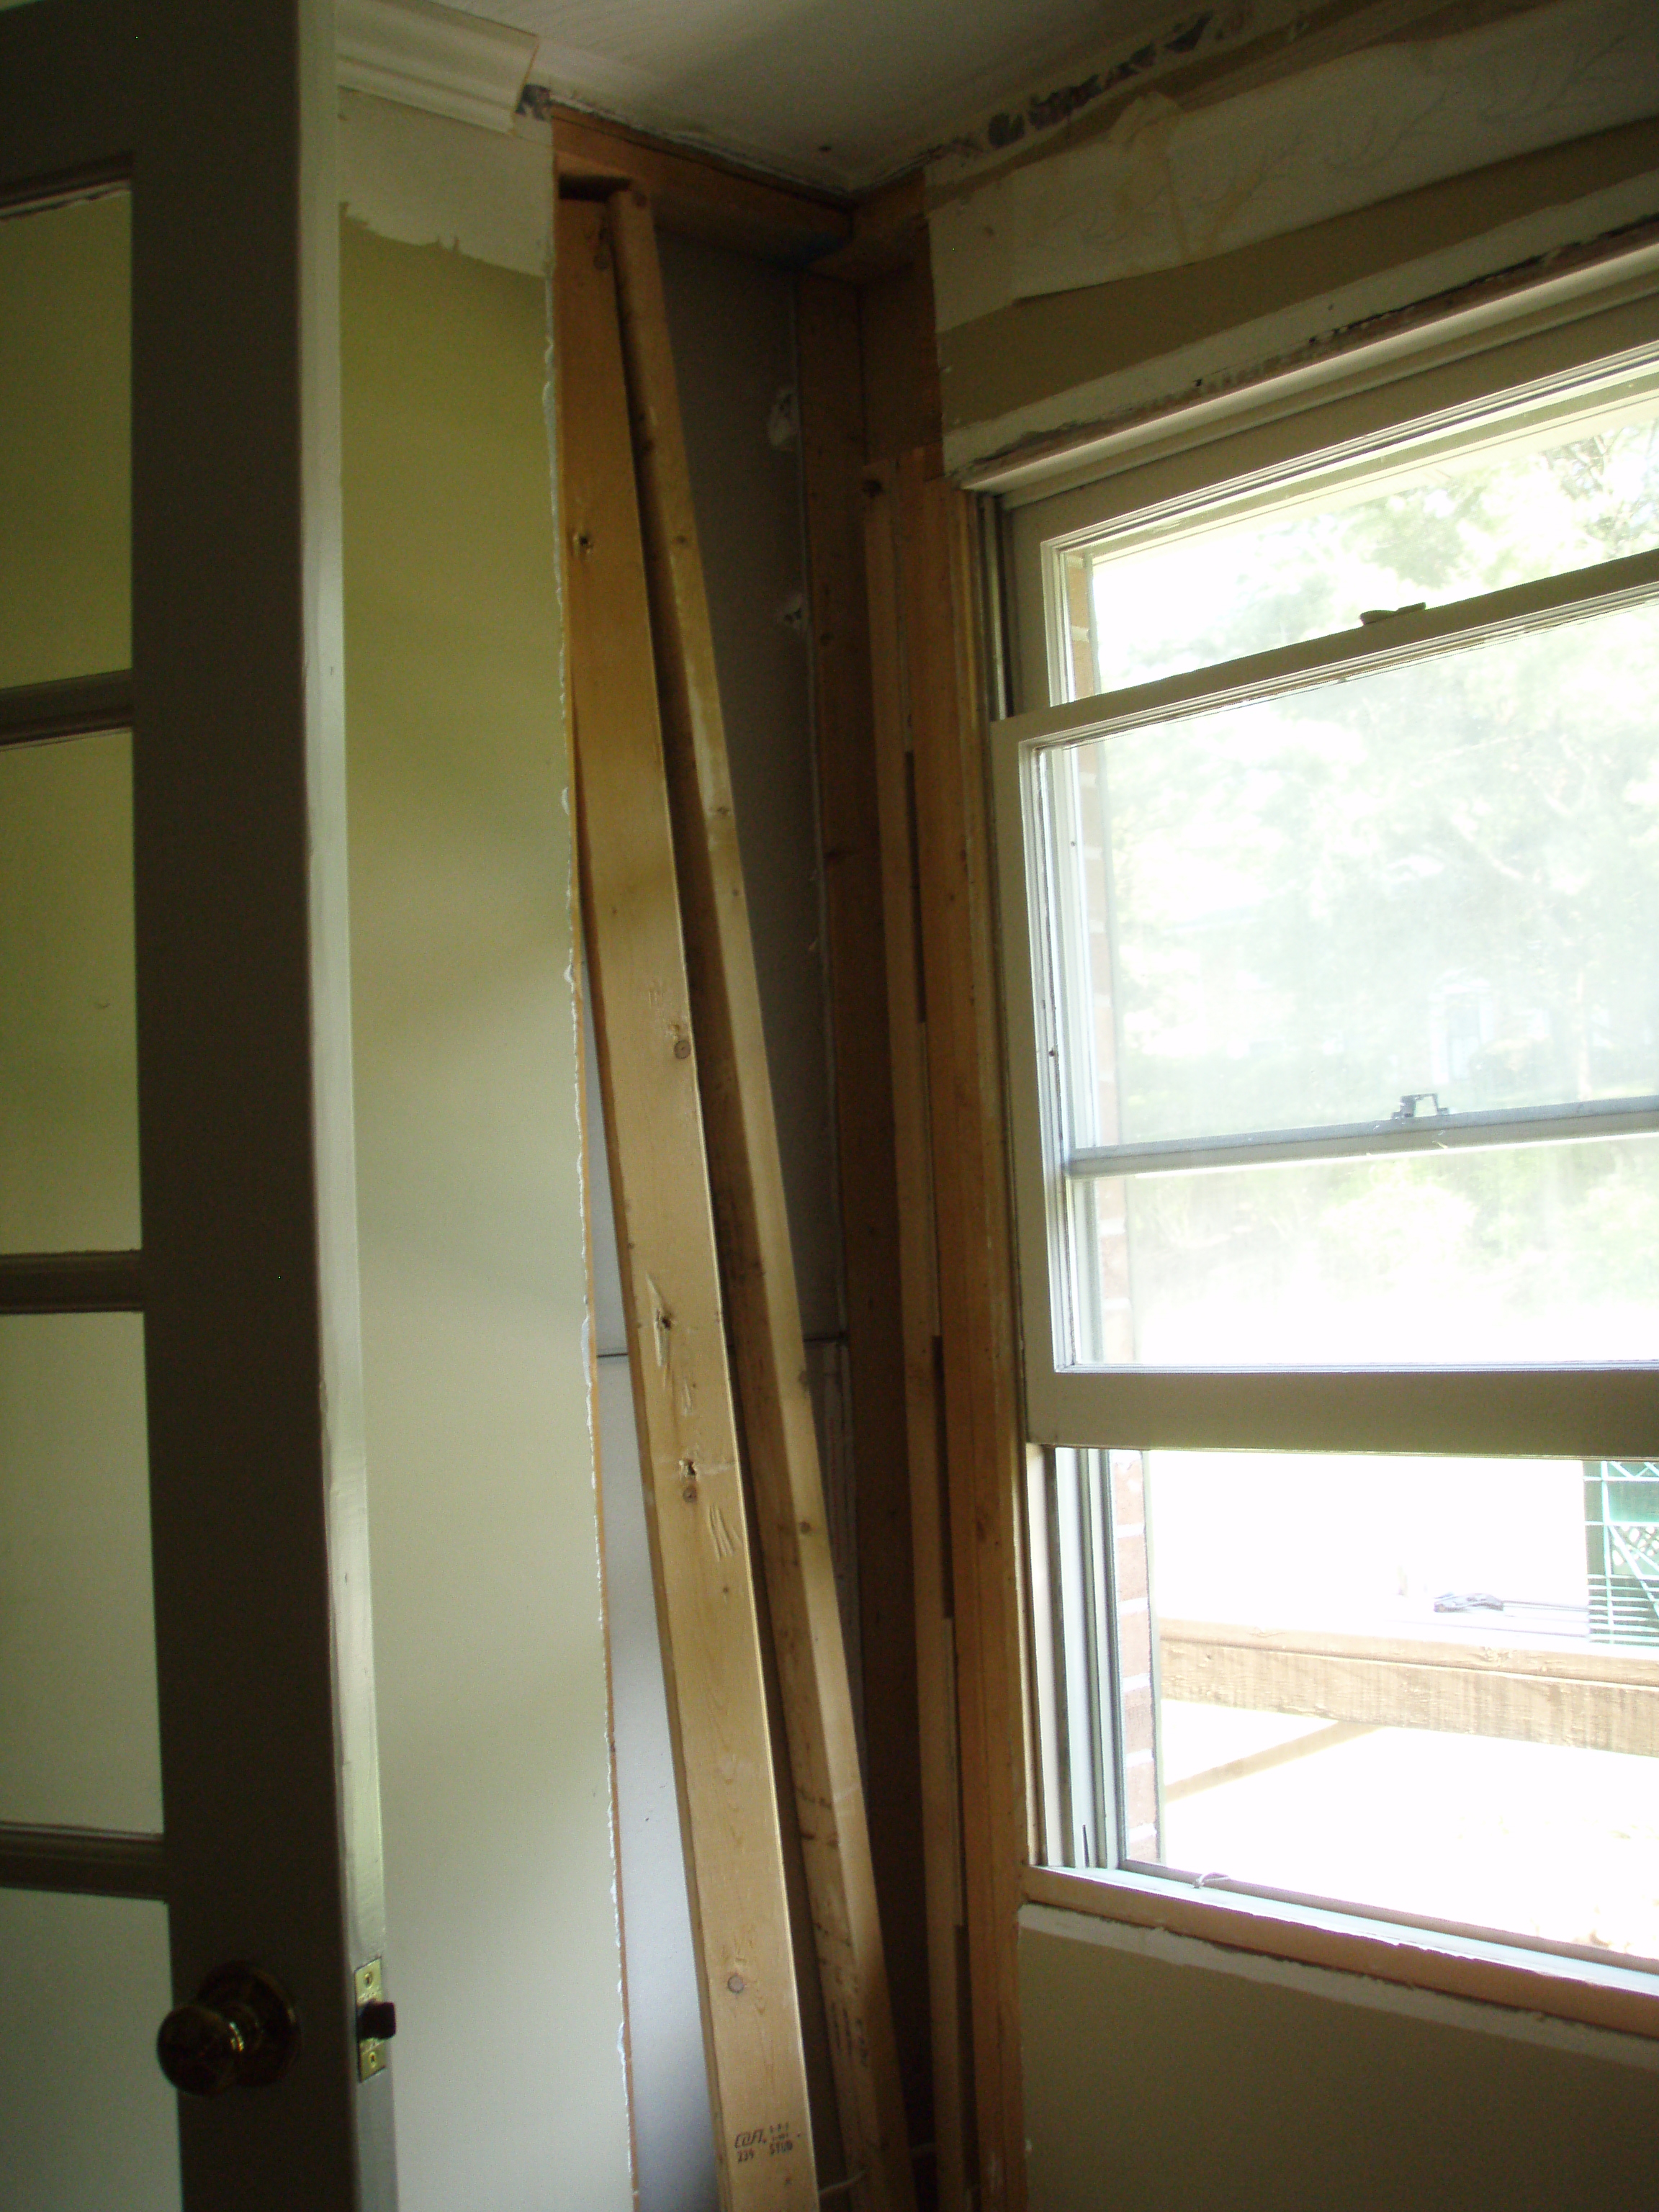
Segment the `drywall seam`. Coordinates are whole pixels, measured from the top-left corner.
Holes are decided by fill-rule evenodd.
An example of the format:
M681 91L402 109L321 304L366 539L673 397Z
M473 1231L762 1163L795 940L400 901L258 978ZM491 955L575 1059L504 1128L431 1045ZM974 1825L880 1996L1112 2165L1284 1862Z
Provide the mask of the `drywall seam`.
M344 89L339 97L338 185L345 213L389 240L416 245L440 244L482 263L540 278L544 275L551 224L552 169L545 127L516 121L508 134L488 131L368 93Z
M1133 103L1109 132L936 207L930 215L938 326L943 332L1023 298L1087 287L1211 258L1523 154L1645 118L1659 108L1659 16L1648 0L1558 0L1556 4L1440 40L1381 43L1187 114L1156 91Z
M984 421L947 427L943 445L946 471L986 480L997 459L1015 459L1022 447L1073 434L1079 450L1112 425L1137 412L1200 399L1298 356L1373 318L1405 310L1492 276L1603 238L1659 216L1659 173L1648 173L1591 195L1529 215L1451 246L1297 304L1212 334L1184 348L1141 362ZM944 363L946 418L951 407L948 355Z
M1659 2041L1576 2022L1228 1948L1158 1929L1028 1902L1018 1915L1021 1931L1130 1954L1160 1964L1211 1972L1369 2009L1534 2045L1659 2073Z

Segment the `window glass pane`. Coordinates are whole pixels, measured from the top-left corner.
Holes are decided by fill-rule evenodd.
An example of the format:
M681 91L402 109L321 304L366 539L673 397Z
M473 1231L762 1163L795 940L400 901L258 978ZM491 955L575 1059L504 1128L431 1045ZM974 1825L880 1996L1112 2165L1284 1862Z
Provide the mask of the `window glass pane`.
M131 1315L9 1316L0 1320L0 1820L156 1832L162 1827L149 1513L142 1318Z
M130 200L124 191L0 217L0 686L28 684L126 667L131 662Z
M1150 1620L1140 1573L1120 1571L1116 1620L1121 1686L1097 1674L1103 1701L1117 1704L1130 1859L1645 1958L1659 1957L1659 1905L1652 1876L1659 1826L1659 1464L1163 1452L1084 1455L1104 1464L1100 1494L1112 1501L1118 1549L1150 1560ZM1133 1778L1151 1755L1157 1766L1157 1797ZM1157 1707L1146 1713L1149 1649Z
M0 1893L0 2137L6 2171L0 2201L25 2212L179 2212L178 2101L155 2063L155 2034L171 2002L167 1908L158 1903L26 1892Z
M130 1249L139 1245L131 740L125 733L106 733L71 741L0 750L0 1251Z
M1048 756L1057 954L1065 988L1068 1102L1076 1146L1387 1120L1410 1097L1419 1111L1503 1109L1659 1092L1659 605L1646 605L1064 749Z
M1071 549L1060 556L1058 584L1066 605L1066 696L1082 697L1354 627L1366 612L1422 602L1442 605L1520 582L1552 576L1659 546L1659 409L1652 397L1552 429L1512 433L1497 443L1394 466L1380 477L1376 464L1346 470L1287 503L1284 492L1230 511Z
M1076 1191L1075 1216L1085 1271L1076 1357L1084 1364L1318 1366L1647 1360L1659 1358L1659 1135L1638 1136L1099 1180Z

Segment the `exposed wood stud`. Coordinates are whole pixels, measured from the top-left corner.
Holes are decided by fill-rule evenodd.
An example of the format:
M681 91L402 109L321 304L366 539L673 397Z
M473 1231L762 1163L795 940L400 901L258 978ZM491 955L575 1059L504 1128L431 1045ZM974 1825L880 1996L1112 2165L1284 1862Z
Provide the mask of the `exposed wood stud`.
M630 188L609 201L641 508L703 1110L743 1418L760 1528L794 1791L836 2076L837 2103L854 2205L877 2212L908 2212L914 2193L846 1662L824 1510L709 621L650 201Z
M970 2097L967 1985L961 1970L962 1860L948 1524L944 1497L943 1408L937 1362L938 1307L928 1100L913 850L908 703L899 590L900 556L896 469L872 471L866 492L866 544L885 967L890 1047L907 1444L911 1508L924 1861L938 2199L941 2212L963 2212L967 2198Z
M903 1328L880 843L864 554L864 417L859 302L851 287L808 274L797 283L797 332L817 770L852 1410L862 1668L876 1693L865 1700L864 1727L872 1854L881 1907L895 2026L912 2136L936 2141L932 2109L915 1616L906 1416Z
M784 185L702 155L690 155L647 135L607 125L571 109L551 112L556 169L562 190L580 195L604 197L627 184L650 195L663 228L787 266L803 266L845 245L853 234L853 214L843 198Z
M964 1832L963 1863L970 1973L980 2187L984 2212L1022 2212L1025 2191L1016 1929L1020 1869L1027 1856L1028 1728L1023 1698L1019 1501L1024 1482L1024 1443L1018 1393L981 683L975 650L977 537L971 500L932 472L927 455L908 453L898 467L902 610L913 747L936 1218Z
M633 1382L723 2207L729 2212L805 2212L817 2203L817 2186L747 1524L738 1464L671 830L614 282L601 207L564 202L557 210L556 280L562 481L580 880Z

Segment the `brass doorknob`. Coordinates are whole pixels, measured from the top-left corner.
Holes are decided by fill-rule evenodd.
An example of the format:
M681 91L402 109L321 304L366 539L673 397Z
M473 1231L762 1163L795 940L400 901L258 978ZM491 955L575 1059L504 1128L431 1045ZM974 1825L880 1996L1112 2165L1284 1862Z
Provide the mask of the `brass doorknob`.
M163 2073L176 2088L188 2094L210 2097L234 2087L257 2087L276 2081L290 2066L301 2041L298 2019L284 1990L260 1969L240 1962L218 1968L205 1979L193 2002L170 2011L157 2033L157 2055Z

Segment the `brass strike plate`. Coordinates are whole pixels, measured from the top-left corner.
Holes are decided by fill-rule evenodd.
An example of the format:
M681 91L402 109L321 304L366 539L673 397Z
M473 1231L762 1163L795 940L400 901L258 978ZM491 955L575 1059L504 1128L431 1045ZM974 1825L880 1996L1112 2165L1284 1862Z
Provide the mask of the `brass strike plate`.
M360 2014L367 2003L378 2002L384 1995L382 1962L379 1957L357 1968L354 1975L356 2002ZM386 2068L389 2060L384 2042L374 2037L360 2036L358 2043L358 2071L360 2081L367 2081Z

